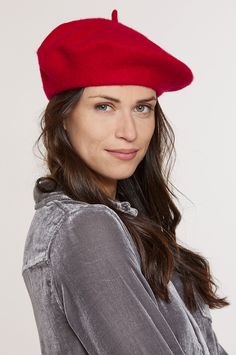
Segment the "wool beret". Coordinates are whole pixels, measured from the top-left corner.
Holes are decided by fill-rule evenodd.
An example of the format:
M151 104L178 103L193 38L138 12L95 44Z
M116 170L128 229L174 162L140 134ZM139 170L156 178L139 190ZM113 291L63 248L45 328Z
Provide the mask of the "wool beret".
M59 93L71 89L90 86L119 85L138 85L148 87L155 90L158 98L163 92L180 90L191 83L193 79L193 74L188 66L139 32L119 22L116 8L112 12L111 20L103 18L91 18L81 19L63 23L50 32L37 50L39 67L43 85L43 88L48 99Z

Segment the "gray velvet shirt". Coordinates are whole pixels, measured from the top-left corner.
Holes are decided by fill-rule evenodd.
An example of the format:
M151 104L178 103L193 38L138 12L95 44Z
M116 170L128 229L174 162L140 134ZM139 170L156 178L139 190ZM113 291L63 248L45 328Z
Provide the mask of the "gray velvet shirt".
M206 355L228 354L218 342L212 327L212 320L208 306L198 300L198 310L193 313L189 312L184 303L182 285L178 276L174 275L168 286L171 300L168 304L156 298L141 270L140 257L130 234L118 215L110 208L101 204L89 204L71 199L61 191L41 193L36 184L34 188L35 212L26 239L23 260L22 274L32 305L40 341L41 353L45 355L161 355L202 354ZM118 208L136 217L138 213L137 209L133 208L128 201L122 202L116 200L112 201Z

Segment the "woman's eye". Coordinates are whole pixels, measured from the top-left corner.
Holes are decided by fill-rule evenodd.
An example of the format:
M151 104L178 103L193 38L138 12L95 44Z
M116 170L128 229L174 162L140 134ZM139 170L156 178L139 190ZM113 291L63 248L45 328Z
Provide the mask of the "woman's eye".
M107 110L103 108L106 107L104 108L108 107L112 107L110 105L106 104L99 104L95 106L96 109L100 111L107 111Z
M154 109L150 106L148 105L138 105L137 107L145 108L145 107L149 110L147 111L146 112L148 112L152 110ZM144 112L145 114L145 111L141 110L142 111L138 111L142 113Z
M147 113L154 110L154 108L148 105L139 105L135 107L139 108L138 111L140 113ZM105 104L99 104L95 105L95 107L96 110L106 112L110 110L106 109L109 107L112 108L111 105ZM144 108L148 109L145 112ZM141 111L140 109L141 107Z

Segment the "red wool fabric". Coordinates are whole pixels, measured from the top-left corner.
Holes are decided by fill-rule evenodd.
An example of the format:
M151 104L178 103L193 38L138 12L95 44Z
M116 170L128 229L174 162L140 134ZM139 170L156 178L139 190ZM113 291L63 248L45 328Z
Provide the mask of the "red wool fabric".
M44 40L37 51L39 66L44 90L48 99L59 93L71 89L89 86L120 85L139 85L151 88L155 90L158 98L163 92L180 90L190 84L193 79L193 74L189 67L181 61L164 50L145 36L137 31L119 22L117 16L117 10L113 10L112 15L112 19L96 18L81 19L61 24L54 29Z

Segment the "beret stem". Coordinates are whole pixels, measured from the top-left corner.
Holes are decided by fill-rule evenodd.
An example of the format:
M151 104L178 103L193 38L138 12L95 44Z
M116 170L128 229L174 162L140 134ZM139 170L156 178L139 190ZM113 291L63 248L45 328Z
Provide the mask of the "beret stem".
M116 9L115 8L112 12L112 21L117 22L118 22L118 13Z

